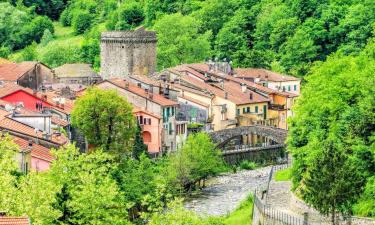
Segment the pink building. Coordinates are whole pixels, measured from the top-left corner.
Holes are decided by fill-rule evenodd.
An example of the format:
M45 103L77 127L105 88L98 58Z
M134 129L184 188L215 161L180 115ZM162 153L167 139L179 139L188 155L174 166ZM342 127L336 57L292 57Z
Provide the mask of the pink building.
M142 135L144 143L148 146L148 152L152 154L159 153L161 150L161 138L162 132L161 121L161 117L157 115L151 113L145 110L143 110L139 108L134 108L133 113L136 116L138 123L141 127L142 131Z
M21 171L26 172L31 171L29 170L35 171L39 171L37 172L48 170L50 167L51 162L55 159L54 158L51 154L49 149L38 144L33 143L33 141L28 141L24 139L17 137L13 137L13 141L19 146L20 150L19 154L17 156L17 161L19 162Z

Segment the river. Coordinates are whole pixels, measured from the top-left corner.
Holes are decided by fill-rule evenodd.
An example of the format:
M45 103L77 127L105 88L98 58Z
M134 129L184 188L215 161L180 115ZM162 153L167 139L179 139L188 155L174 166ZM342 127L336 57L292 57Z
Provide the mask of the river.
M192 210L200 214L220 216L221 215L225 215L234 210L242 200L246 199L248 195L252 193L258 186L267 182L271 166L264 167L253 170L243 170L233 173L226 174L215 177L208 180L209 185L205 188L197 195L186 200L185 203L185 208Z

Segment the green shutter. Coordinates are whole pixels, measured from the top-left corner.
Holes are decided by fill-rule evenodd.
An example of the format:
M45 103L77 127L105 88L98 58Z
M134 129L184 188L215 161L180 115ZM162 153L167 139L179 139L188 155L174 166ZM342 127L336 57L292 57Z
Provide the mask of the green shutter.
M258 113L258 106L255 106L255 113Z

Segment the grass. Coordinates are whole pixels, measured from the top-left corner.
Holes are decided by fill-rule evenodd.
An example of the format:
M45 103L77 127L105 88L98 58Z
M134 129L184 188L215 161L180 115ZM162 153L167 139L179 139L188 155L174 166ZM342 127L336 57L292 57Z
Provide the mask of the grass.
M252 219L253 201L253 197L251 194L247 199L240 203L239 207L234 211L232 212L227 216L223 218L226 225L251 225L252 223Z
M282 170L276 171L275 176L275 180L278 181L287 181L291 180L291 174L292 176L291 172L292 172L291 168L286 168L288 169L284 169Z
M254 170L257 166L257 164L256 163L251 161L245 160L246 161L242 161L240 164L240 168L242 169L249 170Z

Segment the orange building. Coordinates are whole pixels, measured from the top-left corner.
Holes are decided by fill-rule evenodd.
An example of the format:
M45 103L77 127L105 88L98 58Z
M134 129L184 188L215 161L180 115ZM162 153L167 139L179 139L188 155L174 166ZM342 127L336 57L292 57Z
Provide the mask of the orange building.
M136 118L139 125L140 125L143 139L144 143L148 146L148 152L151 154L155 154L160 152L161 150L161 144L162 128L160 124L161 120L161 117L157 115L151 113L145 110L136 107L133 109L133 113Z

